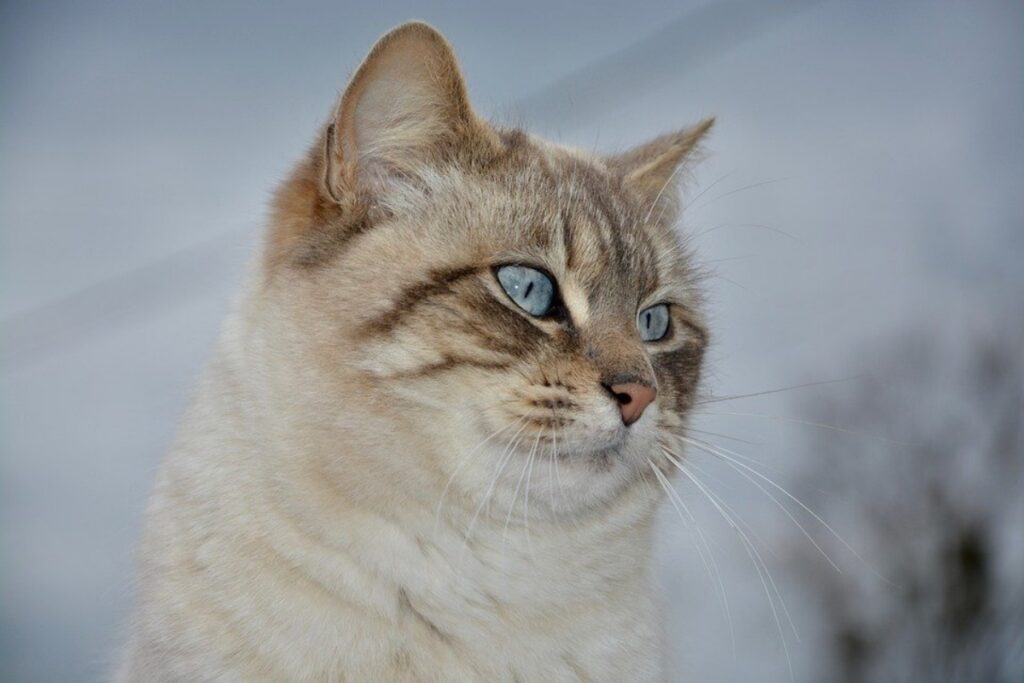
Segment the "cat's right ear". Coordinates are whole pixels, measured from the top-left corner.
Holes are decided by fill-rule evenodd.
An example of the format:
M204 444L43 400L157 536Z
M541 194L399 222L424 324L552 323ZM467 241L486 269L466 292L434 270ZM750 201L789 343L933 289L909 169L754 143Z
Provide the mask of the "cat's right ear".
M390 179L416 174L418 169L452 161L454 156L479 155L498 148L498 141L495 132L477 117L470 106L465 85L452 48L441 34L427 24L412 21L394 29L379 40L354 75L340 100L324 141L323 183L326 194L337 203L345 205L357 198L383 193Z

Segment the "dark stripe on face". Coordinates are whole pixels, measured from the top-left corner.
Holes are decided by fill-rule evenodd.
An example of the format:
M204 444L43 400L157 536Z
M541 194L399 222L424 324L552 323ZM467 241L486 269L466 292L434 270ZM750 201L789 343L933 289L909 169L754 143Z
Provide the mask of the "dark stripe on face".
M641 292L651 292L657 289L659 285L659 274L657 268L656 248L649 233L642 226L638 231L638 244L635 249L631 269L634 273Z
M673 408L677 414L682 415L692 406L700 377L703 358L703 345L695 341L689 341L681 347L673 351L655 354L652 360L661 393L669 407Z
M615 190L611 185L610 179L596 170L587 166L582 166L577 169L576 176L589 200L589 204L595 208L598 215L594 218L599 220L607 230L611 243L608 249L620 271L624 269L627 262L622 236L623 224L612 204L611 198Z
M521 314L499 301L489 292L485 290L467 294L460 303L470 309L465 315L461 316L457 324L457 330L473 336L476 342L490 351L503 353L516 358L528 357L537 352L542 341L548 337L545 333Z
M390 309L361 325L360 333L365 336L374 336L391 334L416 307L432 298L442 295L451 294L453 285L461 280L478 272L479 268L471 265L452 269L432 271L428 280L412 285L402 291Z
M645 228L635 208L621 201L619 197L621 190L616 181L599 170L585 167L574 169L573 181L583 199L578 205L586 214L584 225L588 231L588 237L601 245L599 262L595 257L592 263L581 264L577 255L577 271L588 274L584 280L591 305L597 308L607 304L609 294L614 292L623 304L632 305L645 295L655 290L660 279L657 270L656 248L651 235ZM576 247L583 236L579 235L578 228L575 237Z
M461 368L470 367L485 370L507 370L512 363L500 361L489 361L458 356L445 356L441 361L410 370L400 372L389 375L389 379L407 379L427 377Z
M686 326L688 333L694 336L696 340L696 346L700 349L706 348L709 342L708 332L698 324L685 320L681 322Z
M575 238L567 211L563 209L561 213L561 230L563 247L565 254L565 266L567 270L572 270L575 266Z

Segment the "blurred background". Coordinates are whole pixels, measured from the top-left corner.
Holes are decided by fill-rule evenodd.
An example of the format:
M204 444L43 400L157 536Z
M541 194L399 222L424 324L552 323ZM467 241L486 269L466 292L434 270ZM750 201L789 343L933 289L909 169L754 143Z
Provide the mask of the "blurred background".
M411 17L431 21L455 44L480 112L576 146L612 152L713 114L719 118L706 158L685 186L689 204L681 223L708 269L714 338L707 389L676 487L685 509L666 505L660 524L658 569L668 597L669 640L678 681L1024 681L1024 26L1021 2L741 1L469 3L7 2L0 4L0 681L101 681L117 646L131 599L132 554L151 480L258 242L268 194L310 142L351 72L380 33Z

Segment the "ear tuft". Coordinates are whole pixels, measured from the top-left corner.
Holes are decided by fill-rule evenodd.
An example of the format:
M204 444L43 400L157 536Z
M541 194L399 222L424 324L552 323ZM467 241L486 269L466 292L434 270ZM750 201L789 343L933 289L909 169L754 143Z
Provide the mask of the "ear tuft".
M715 118L707 118L694 126L675 132L664 135L608 160L609 166L621 175L624 183L638 193L652 206L660 201L680 169L695 157L700 148L700 144L714 124ZM676 193L672 192L665 200L672 199Z
M379 191L382 182L389 177L414 173L416 168L440 161L461 145L492 141L494 134L473 112L454 52L443 36L427 24L413 21L394 29L379 40L354 75L339 102L334 119L327 131L325 174L326 191L338 203L358 193Z

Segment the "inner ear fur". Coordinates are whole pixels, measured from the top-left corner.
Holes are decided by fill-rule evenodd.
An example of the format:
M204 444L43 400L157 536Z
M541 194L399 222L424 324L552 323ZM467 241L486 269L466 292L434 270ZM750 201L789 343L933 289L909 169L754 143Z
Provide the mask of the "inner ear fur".
M464 80L452 48L442 35L426 23L412 22L394 29L379 40L356 72L339 101L332 123L328 126L324 150L324 187L328 196L343 205L354 196L385 192L388 178L415 175L417 169L442 164L461 156L471 156L497 151L499 141L493 130L476 116L469 101Z
M609 167L621 176L625 185L637 193L649 206L662 205L674 205L678 203L678 193L672 185L681 171L698 156L701 144L714 124L714 118L707 118L695 125L675 132L663 135L607 160Z

